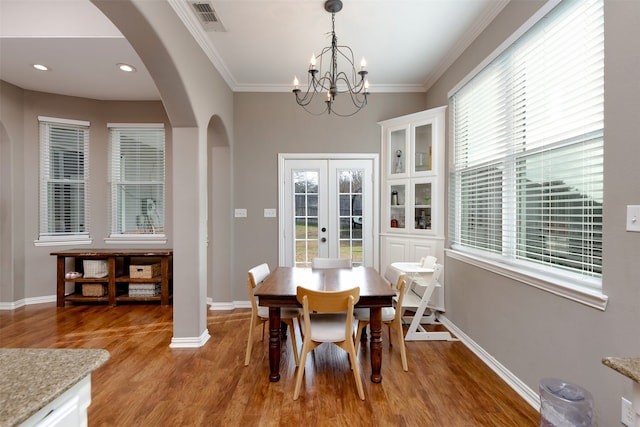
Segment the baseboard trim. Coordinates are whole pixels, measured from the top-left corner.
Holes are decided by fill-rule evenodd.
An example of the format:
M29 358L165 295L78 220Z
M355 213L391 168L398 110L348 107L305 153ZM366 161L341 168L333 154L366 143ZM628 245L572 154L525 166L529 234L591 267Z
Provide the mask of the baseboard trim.
M24 299L22 299L15 302L0 302L0 310L14 310L22 307L26 305L26 303Z
M13 310L29 305L55 302L58 300L54 294L49 296L35 297L21 299L17 301L13 302L0 302L0 310Z
M240 308L251 308L251 305L249 301L243 301L221 302L213 302L208 298L208 303L211 311L225 311L232 310Z
M209 340L210 336L209 332L205 329L202 334L198 337L173 337L169 348L197 348L201 347Z
M444 315L440 314L437 319L458 338L491 369L501 378L517 393L535 409L539 411L540 407L540 399L538 393L529 387L491 355L457 327L448 319Z

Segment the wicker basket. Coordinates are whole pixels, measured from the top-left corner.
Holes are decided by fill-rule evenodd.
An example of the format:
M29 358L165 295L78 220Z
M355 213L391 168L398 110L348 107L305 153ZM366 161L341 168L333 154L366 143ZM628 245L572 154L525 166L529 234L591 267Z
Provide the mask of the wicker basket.
M106 286L103 284L88 283L88 284L84 283L86 284L82 284L82 295L89 297L101 297L106 295Z
M141 265L130 265L130 278L152 278L160 275L160 263L155 264Z
M108 276L108 265L107 260L100 260L84 259L83 262L84 278L103 278Z

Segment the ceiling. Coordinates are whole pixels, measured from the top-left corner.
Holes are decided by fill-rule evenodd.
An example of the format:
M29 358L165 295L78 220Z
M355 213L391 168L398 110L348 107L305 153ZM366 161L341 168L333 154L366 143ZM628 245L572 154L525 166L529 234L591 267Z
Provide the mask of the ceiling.
M160 98L150 75L133 49L114 25L88 0L0 0L0 79L25 89L104 100L154 100ZM322 48L330 44L331 15L324 11L324 0L167 0L233 91L272 92L291 91L294 74L304 83L311 53L319 54ZM339 45L347 45L353 50L357 64L365 56L372 92L424 92L504 7L509 0L343 0L343 8L334 18ZM191 6L196 1L210 3L225 31L216 31L204 26ZM116 68L116 63L127 63L136 67L136 73L124 73ZM31 68L36 62L50 66L50 71L41 72Z

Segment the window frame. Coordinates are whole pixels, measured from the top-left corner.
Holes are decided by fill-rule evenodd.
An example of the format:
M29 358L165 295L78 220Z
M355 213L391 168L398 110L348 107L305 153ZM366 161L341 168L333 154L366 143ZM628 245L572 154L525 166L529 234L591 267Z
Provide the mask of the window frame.
M40 161L39 170L38 212L39 218L38 237L34 242L34 246L53 246L75 244L91 244L93 240L90 234L90 201L89 197L90 175L90 159L89 154L90 122L88 121L42 116L38 116L39 140L39 157ZM47 189L50 182L59 180L50 177L53 160L50 155L52 127L65 128L83 131L82 152L83 175L81 180L69 180L68 183L83 183L83 215L84 231L58 232L49 230L48 219L51 209Z
M446 251L449 257L456 259L563 297L605 311L608 298L602 291L602 277L589 277L549 266L512 258L504 255L505 251L518 250L518 243L515 243L513 248L505 247L504 237L497 254L459 245L454 241ZM515 43L553 9L560 4L560 0L554 0L548 2L517 31L502 44L449 92L450 99L491 63ZM515 170L521 156L527 157L527 153L520 153L516 156L512 156L512 162L503 164L502 175L514 177L512 185L516 187ZM518 216L515 201L502 196L502 210L510 210L514 215L502 227L514 227ZM460 191L455 191L450 196L449 205L451 215L461 216ZM455 147L451 150L450 169L450 186L455 186ZM451 108L450 123L450 141L455 145L454 113L455 109ZM456 227L457 223L450 220L450 226ZM506 189L503 182L501 193ZM483 167L489 167L486 163Z
M108 123L107 126L109 130L109 185L110 189L109 204L109 236L103 240L108 244L161 244L167 242L166 227L166 131L164 123ZM115 179L116 172L121 170L114 163L114 145L115 143L113 131L126 131L131 131L135 130L142 131L146 130L153 131L163 130L162 145L162 151L163 155L162 162L162 182L150 182L146 185L161 185L162 201L161 205L162 231L149 233L133 233L117 232L117 228L114 221L119 215L117 201L117 192L122 183L121 179Z

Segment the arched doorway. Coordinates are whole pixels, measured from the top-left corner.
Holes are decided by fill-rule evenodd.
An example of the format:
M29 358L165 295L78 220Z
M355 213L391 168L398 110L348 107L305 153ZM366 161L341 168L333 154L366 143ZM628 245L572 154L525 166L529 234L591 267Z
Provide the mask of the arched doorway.
M207 131L207 191L208 198L207 211L207 258L208 262L207 287L207 296L213 306L220 306L221 302L228 302L232 300L230 285L231 281L231 219L230 215L231 209L231 152L228 136L224 125L219 116L214 116L210 119ZM223 307L229 309L234 307Z

